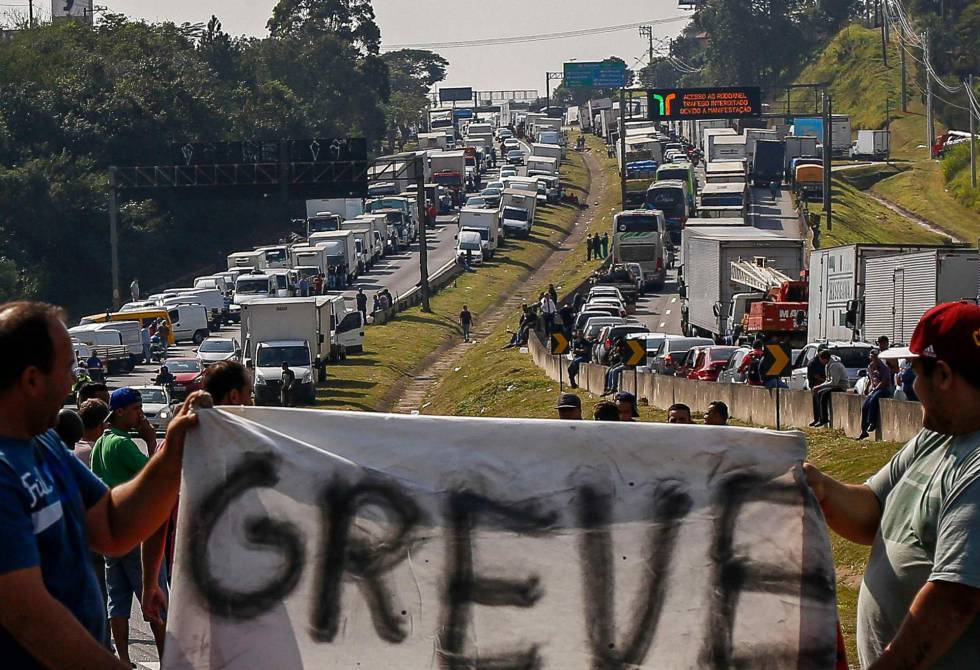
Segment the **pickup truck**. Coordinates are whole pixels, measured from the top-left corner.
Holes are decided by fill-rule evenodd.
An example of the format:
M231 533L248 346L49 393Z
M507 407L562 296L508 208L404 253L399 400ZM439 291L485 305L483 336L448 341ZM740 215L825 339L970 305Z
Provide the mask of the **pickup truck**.
M639 292L637 278L629 269L622 265L612 265L608 270L601 274L594 275L591 281L593 286L612 286L618 288L624 299L629 303L635 303L639 296Z

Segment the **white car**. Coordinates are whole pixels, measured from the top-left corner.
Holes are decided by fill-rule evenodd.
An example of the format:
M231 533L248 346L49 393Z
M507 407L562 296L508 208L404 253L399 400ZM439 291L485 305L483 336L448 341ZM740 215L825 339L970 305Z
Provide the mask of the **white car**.
M593 298L600 297L614 297L624 303L624 300L622 294L618 288L614 286L604 286L599 285L591 287L587 297L587 301L591 301Z
M513 177L517 176L517 172L514 168L506 167L501 169L499 175L501 179L508 177Z
M789 383L789 387L793 389L808 389L807 366L818 354L820 349L825 348L829 349L832 356L839 359L843 364L847 372L848 384L852 387L856 384L859 372L867 368L870 352L874 345L863 342L830 341L826 342L815 342L807 344L799 353L793 363L793 369Z
M209 337L203 341L197 351L197 358L200 360L203 367L219 362L227 360L240 361L242 350L237 340L233 338L229 338Z
M520 143L517 139L510 137L512 138L506 138L503 142L505 149L509 150L514 149L520 149Z
M165 433L168 425L173 416L173 410L170 396L165 388L161 386L138 386L133 388L142 395L142 409L144 414L157 433Z

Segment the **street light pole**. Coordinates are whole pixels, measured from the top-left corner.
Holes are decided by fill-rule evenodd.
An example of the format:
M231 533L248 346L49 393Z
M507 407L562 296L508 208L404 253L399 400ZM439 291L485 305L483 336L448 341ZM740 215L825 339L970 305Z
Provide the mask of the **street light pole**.
M425 154L422 153L416 157L415 165L416 177L416 199L421 221L421 229L418 236L420 248L419 258L420 276L421 308L423 312L431 312L429 300L430 294L427 255L427 223L424 163L426 159ZM438 210L437 204L433 202L433 206Z
M968 100L969 134L970 132L970 154L971 176L971 187L976 190L977 187L976 141L975 132L976 127L972 100ZM969 88L969 93L972 97L974 81L974 77L972 74L968 76L967 85Z

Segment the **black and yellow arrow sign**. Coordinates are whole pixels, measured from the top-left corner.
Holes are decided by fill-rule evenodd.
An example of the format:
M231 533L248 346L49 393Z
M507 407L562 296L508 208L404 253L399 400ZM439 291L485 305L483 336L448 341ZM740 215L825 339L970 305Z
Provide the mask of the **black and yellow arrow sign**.
M629 355L624 364L627 366L638 366L645 362L647 354L645 341L636 339L627 339L626 343L629 349Z
M570 344L568 338L562 333L556 332L551 335L550 342L550 350L552 355L564 355L569 349Z
M786 377L791 376L791 349L789 345L784 343L776 343L774 344L767 344L765 348L765 354L762 361L761 368L763 376L768 377Z

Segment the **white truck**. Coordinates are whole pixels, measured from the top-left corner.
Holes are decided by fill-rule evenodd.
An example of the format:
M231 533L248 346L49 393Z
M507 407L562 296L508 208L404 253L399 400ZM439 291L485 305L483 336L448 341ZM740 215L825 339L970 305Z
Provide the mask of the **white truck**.
M710 154L712 139L719 136L733 136L737 135L735 128L725 127L708 127L703 129L700 141L700 148L705 158Z
M532 171L541 172L550 175L554 175L558 174L558 160L550 157L536 156L531 155L526 161L526 168L529 175Z
M357 219L342 222L342 230L348 230L354 232L355 244L359 262L358 274L363 274L381 255L377 244L374 227L370 222Z
M408 218L410 226L408 232L409 241L415 241L418 233L421 222L419 215L417 199L399 196L390 196L369 200L365 206L366 211L371 212L388 209L396 209L402 211Z
M315 402L315 362L319 356L322 361L329 352L329 311L324 314L316 298L291 298L287 299L260 299L242 305L241 339L246 367L252 369L256 405L279 404L282 385L282 365L286 362L296 378L292 394L294 402L307 405Z
M323 212L336 214L346 220L355 218L364 212L363 201L359 198L336 198L332 199L314 199L306 200L307 218L313 217Z
M465 151L428 151L429 162L433 182L455 192L458 198L463 189L466 172L466 158Z
M732 324L729 323L731 302L738 288L731 280L732 261L765 257L767 265L791 277L799 277L803 259L803 241L784 237L771 231L745 226L698 226L684 229L682 235L683 257L681 294L681 328L684 335L711 337L721 343Z
M890 134L888 130L867 130L863 129L858 131L857 140L852 146L850 152L850 157L855 158L863 158L875 160L882 160L888 158L890 151Z
M755 153L755 148L756 142L760 139L778 140L778 133L774 130L759 128L744 128L743 135L745 139L745 158L749 167L753 164Z
M375 235L374 239L380 253L380 257L385 257L390 249L390 233L386 214L365 213L355 219L355 221L362 221L371 225Z
M289 267L289 254L287 245L270 245L258 247L254 250L261 251L264 255L265 260L264 269L285 269Z
M219 330L227 315L228 307L225 294L216 288L208 288L194 287L196 288L179 289L177 297L190 299L203 305L207 308L209 315L210 326L212 330Z
M314 216L306 218L306 234L307 238L317 233L335 231L340 230L340 225L344 219L339 214L335 214L331 212L317 212Z
M228 269L246 269L253 268L259 270L267 268L265 252L255 250L250 251L233 252L227 258Z
M327 273L330 266L337 267L344 263L347 267L346 283L353 281L358 275L358 257L355 233L349 230L338 230L313 234L308 241L308 247L315 247L321 249L324 255L322 260L327 264L323 266L323 272ZM293 265L304 265L300 261L301 252L294 248L293 257ZM303 246L298 248L306 250Z
M499 243L499 212L494 210L471 208L462 208L459 213L458 226L459 231L470 230L478 232L481 236L484 258L492 258Z
M714 136L710 138L709 149L707 156L707 162L718 161L736 161L746 159L746 141L745 137L736 135L734 136Z
M443 132L432 132L424 133L418 133L418 143L419 149L426 150L430 149L439 150L444 150L447 146L447 135Z
M500 210L500 227L505 235L527 238L533 225L535 210L536 212L537 197L535 193L514 189L506 189L502 192Z

